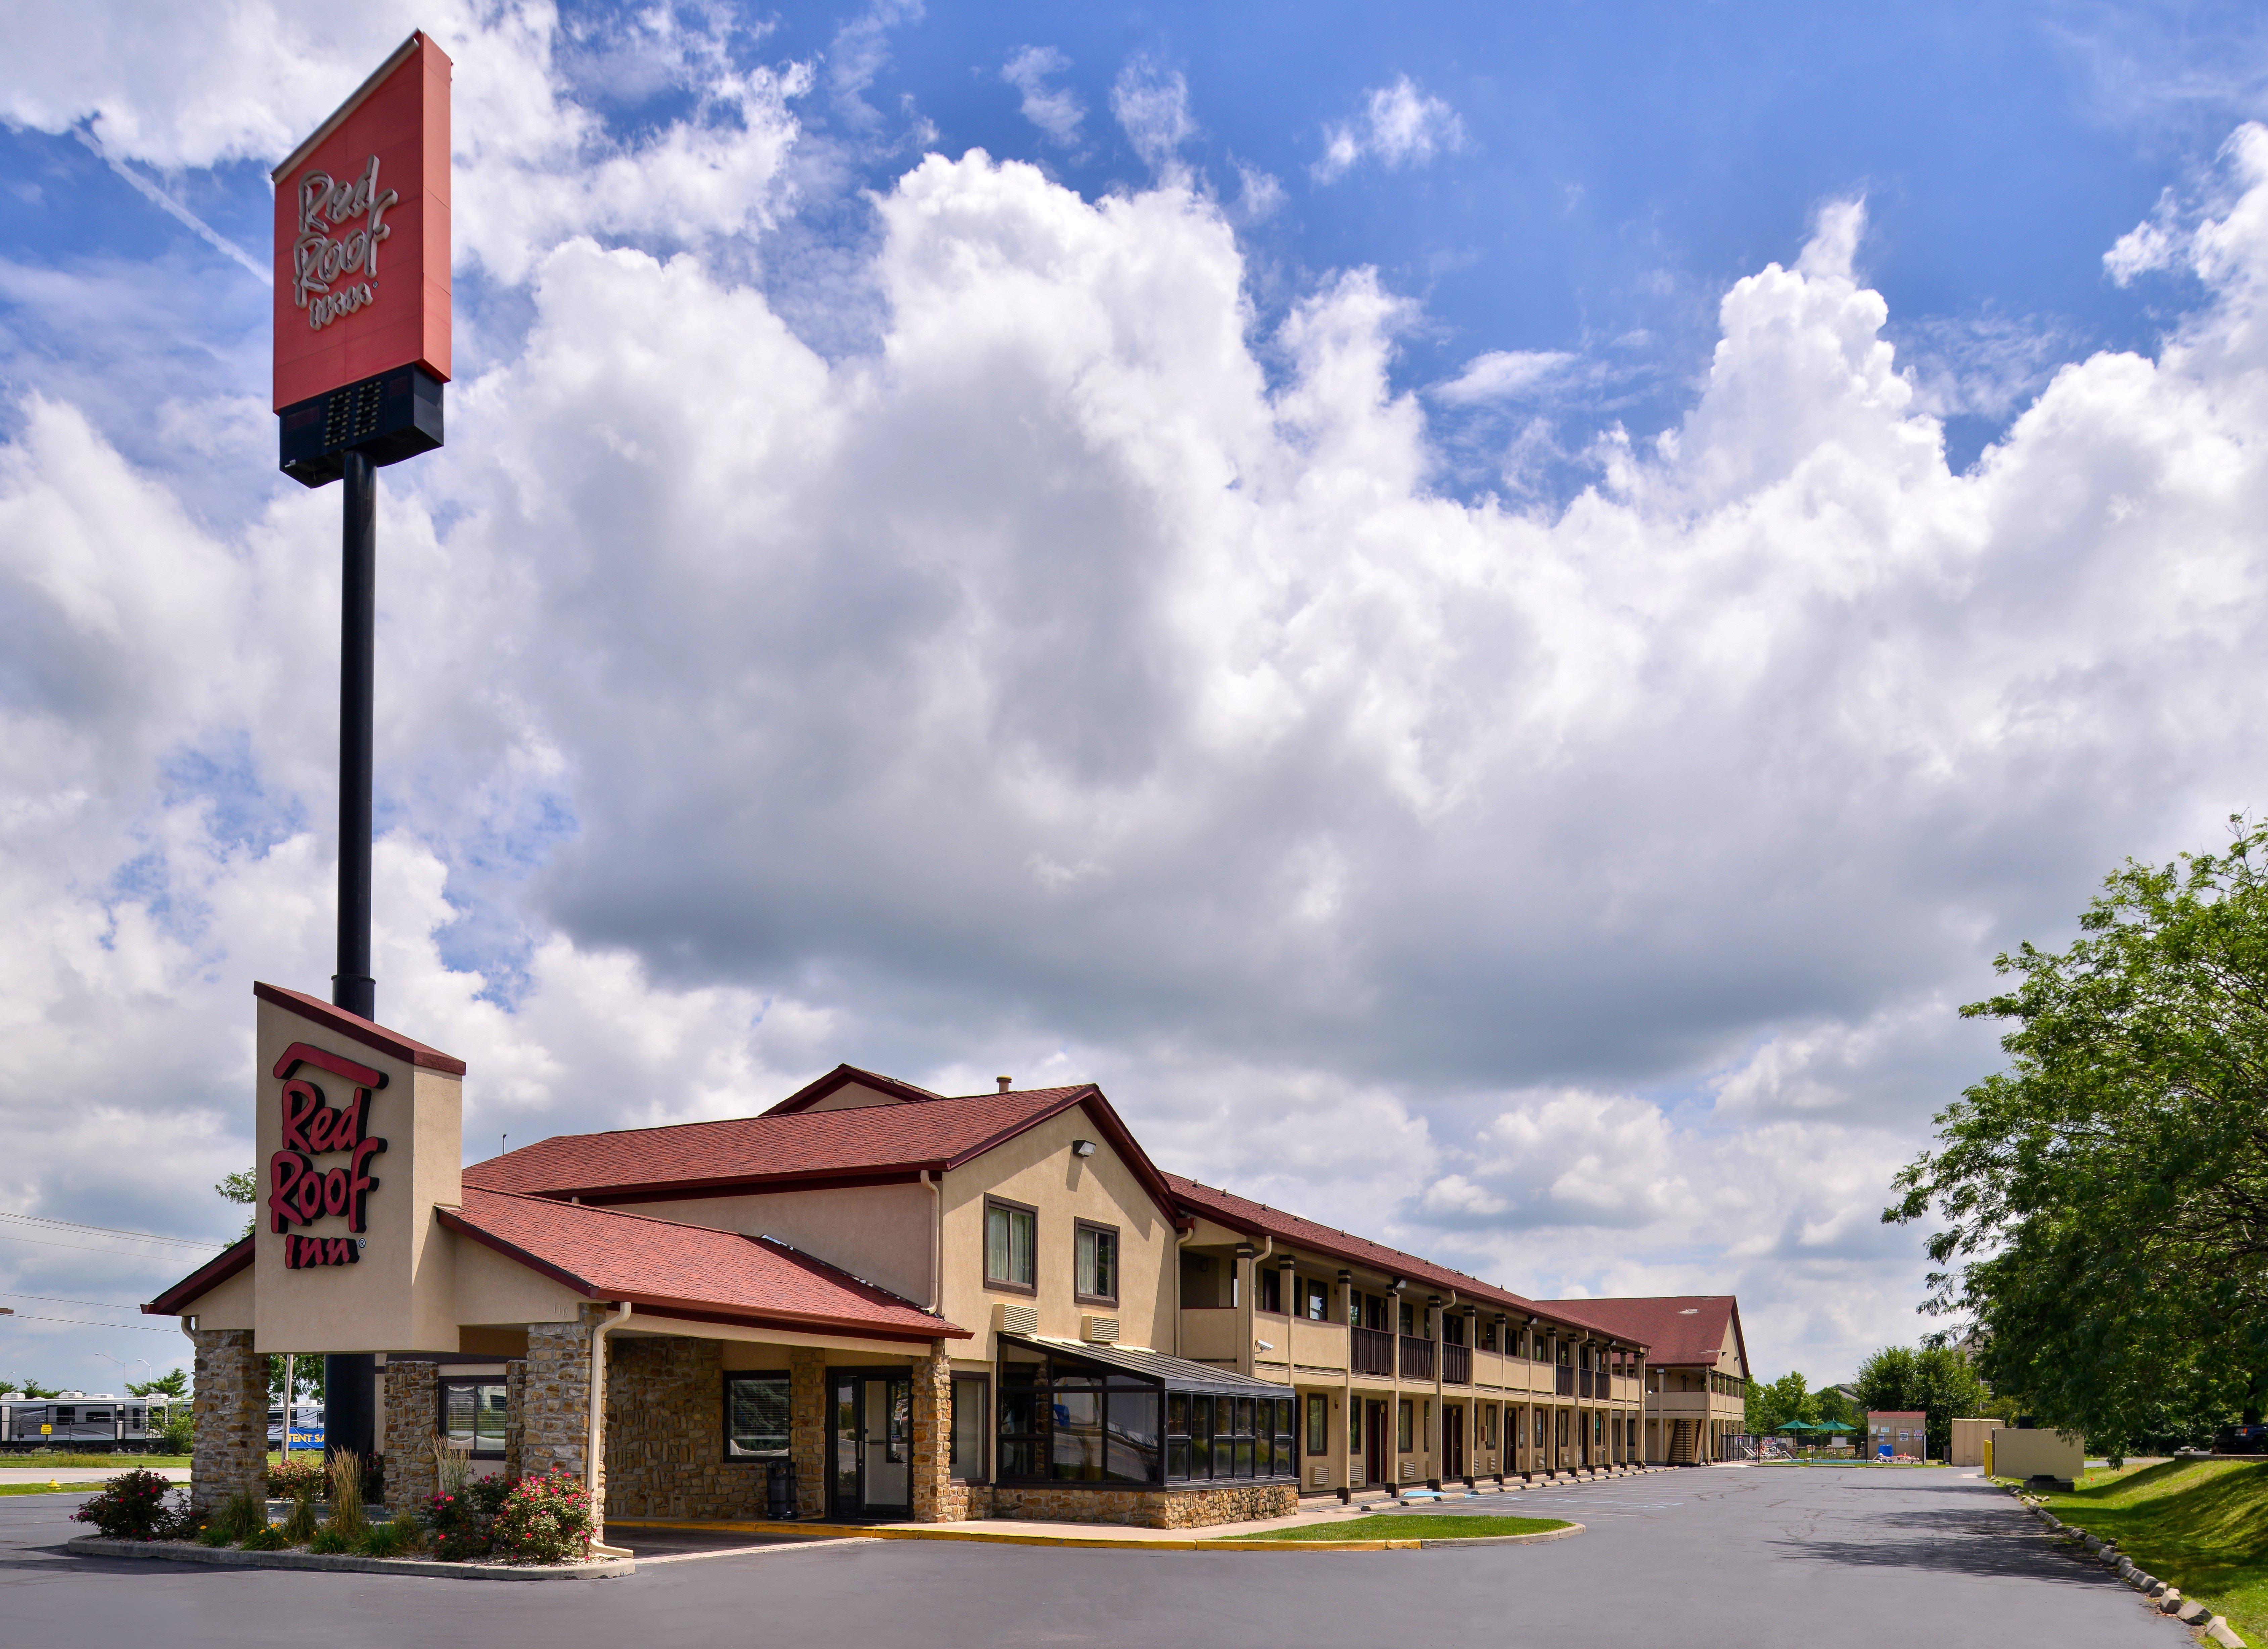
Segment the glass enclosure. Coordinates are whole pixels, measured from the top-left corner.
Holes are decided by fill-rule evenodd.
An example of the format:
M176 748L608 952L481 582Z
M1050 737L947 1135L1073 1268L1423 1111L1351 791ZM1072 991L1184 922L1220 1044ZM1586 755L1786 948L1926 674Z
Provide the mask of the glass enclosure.
M1063 1353L1016 1355L1003 1346L998 1398L999 1480L1004 1483L1083 1483L1124 1485L1296 1476L1297 1406L1292 1394L1258 1395L1248 1384L1240 1392L1183 1388L1197 1385Z

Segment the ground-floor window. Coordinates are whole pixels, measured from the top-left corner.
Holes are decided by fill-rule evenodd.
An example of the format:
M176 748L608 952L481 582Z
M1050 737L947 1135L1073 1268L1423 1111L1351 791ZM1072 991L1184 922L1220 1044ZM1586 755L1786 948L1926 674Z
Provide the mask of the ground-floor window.
M1481 1447L1493 1449L1496 1446L1497 1411L1494 1405L1484 1405L1480 1410L1480 1439Z
M439 1429L452 1447L468 1452L473 1458L503 1460L505 1453L505 1424L508 1407L506 1388L503 1381L444 1380L440 1387Z
M1415 1410L1413 1400L1404 1398L1398 1400L1397 1415L1397 1449L1403 1453L1411 1453L1414 1448L1414 1435Z
M989 1378L983 1375L957 1374L953 1377L950 1432L950 1476L965 1482L983 1482L988 1479L984 1424L989 1407Z
M784 1373L733 1373L725 1375L725 1456L729 1459L784 1459L789 1457L792 1405L790 1376Z
M1307 1453L1312 1455L1323 1455L1328 1450L1328 1397L1326 1394L1315 1393L1309 1395L1307 1400L1307 1422L1306 1426Z
M1362 1401L1352 1401L1348 1403L1349 1427L1348 1432L1350 1453L1359 1454L1364 1449L1363 1432L1363 1411L1365 1405Z

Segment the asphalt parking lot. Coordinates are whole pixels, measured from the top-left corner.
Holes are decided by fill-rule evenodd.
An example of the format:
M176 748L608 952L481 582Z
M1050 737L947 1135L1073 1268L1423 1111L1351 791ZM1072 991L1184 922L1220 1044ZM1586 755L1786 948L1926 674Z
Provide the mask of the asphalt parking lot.
M2054 1551L2010 1498L1972 1476L1946 1470L1702 1469L1440 1507L1572 1517L1590 1531L1574 1539L1528 1546L1365 1553L1158 1553L908 1542L793 1543L688 1561L702 1542L670 1542L669 1557L623 1579L528 1584L221 1569L65 1556L77 1496L0 1498L0 1649L165 1645L170 1649L490 1644L563 1649L650 1649L806 1642L878 1646L1164 1645L1371 1645L1469 1632L1514 1646L1671 1638L1683 1649L1868 1649L2051 1643L2068 1649L2184 1649L2190 1636L2103 1572Z

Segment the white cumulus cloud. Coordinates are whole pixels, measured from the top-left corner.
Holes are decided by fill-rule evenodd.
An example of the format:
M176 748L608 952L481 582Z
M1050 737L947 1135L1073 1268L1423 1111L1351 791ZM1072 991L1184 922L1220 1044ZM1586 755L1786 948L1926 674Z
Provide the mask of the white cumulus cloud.
M1392 169L1429 161L1440 152L1453 152L1463 147L1466 137L1461 118L1445 100L1424 92L1405 75L1369 92L1359 114L1351 121L1326 126L1323 154L1312 169L1320 181L1333 181L1367 158Z

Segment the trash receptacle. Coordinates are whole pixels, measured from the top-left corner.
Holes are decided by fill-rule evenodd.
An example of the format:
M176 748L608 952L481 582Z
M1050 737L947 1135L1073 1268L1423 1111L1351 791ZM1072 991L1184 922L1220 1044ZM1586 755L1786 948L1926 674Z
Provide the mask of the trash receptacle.
M792 1461L773 1461L769 1465L766 1481L766 1516L772 1520L791 1520L796 1516L795 1468Z

